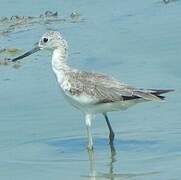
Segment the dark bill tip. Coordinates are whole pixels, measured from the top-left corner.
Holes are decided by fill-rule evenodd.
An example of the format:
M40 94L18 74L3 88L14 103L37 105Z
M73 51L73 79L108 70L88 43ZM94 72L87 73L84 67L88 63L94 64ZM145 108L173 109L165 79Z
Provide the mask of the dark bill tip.
M38 46L36 47L22 55L13 59L11 59L12 62L16 62L16 61L24 58L40 50L40 48Z

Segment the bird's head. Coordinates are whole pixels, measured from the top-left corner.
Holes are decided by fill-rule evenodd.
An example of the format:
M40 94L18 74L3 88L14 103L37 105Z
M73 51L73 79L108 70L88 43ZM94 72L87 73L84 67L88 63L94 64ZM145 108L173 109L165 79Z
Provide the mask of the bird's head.
M66 51L68 47L67 42L65 41L60 33L56 31L52 31L48 32L45 32L47 33L43 34L38 43L31 51L29 51L22 55L11 60L14 62L20 59L22 59L36 52L41 50L46 49L52 50L59 49L63 51Z

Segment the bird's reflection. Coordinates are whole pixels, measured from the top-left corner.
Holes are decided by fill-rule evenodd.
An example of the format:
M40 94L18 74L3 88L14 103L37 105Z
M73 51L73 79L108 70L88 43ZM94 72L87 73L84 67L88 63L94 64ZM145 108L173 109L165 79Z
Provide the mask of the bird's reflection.
M114 172L114 167L118 157L115 149L113 145L110 145L110 154L108 168L107 172L101 173L97 171L100 171L96 169L96 160L94 155L94 151L88 151L89 160L90 164L90 169L89 176L90 180L97 180L101 178L109 179L110 180L114 180L118 178L122 178L124 179L142 176L150 176L157 175L161 172L155 171L144 172L124 173Z
M114 180L114 163L116 160L116 151L114 147L114 145L110 145L110 154L109 169L108 173L102 173L104 174L97 173L96 168L96 163L94 153L94 151L88 151L89 160L90 164L90 175L89 173L90 180L95 180L99 177L106 177L106 179Z
M109 174L108 176L110 180L114 180L114 165L113 167L115 160L116 162L116 151L113 145L111 145L110 148L111 152L110 150L111 154L110 158L111 156L110 160L111 158L109 166L110 167Z

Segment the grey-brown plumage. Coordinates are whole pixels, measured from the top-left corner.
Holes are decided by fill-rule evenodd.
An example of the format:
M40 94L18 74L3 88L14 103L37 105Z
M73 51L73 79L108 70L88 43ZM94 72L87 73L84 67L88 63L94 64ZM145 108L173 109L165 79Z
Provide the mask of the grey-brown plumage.
M160 100L164 97L159 95L161 94L172 91L173 90L148 90L138 89L131 86L129 86L118 81L105 75L101 74L82 71L69 71L65 73L66 78L70 84L70 93L75 96L78 96L83 94L92 97L96 99L98 101L95 103L108 103L112 102L129 100L133 99L142 98L146 100Z

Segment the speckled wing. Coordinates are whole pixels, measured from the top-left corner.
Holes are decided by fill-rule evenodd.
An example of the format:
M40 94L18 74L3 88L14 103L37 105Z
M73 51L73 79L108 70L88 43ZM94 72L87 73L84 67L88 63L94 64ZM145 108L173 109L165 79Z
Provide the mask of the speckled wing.
M116 80L105 75L101 74L85 72L75 72L71 71L73 72L69 72L66 75L71 86L70 90L70 94L79 96L80 95L84 95L89 96L93 98L98 102L96 103L106 103L111 102L122 101L127 99L142 98L146 100L148 100L161 99L147 91L137 89L127 85L123 84Z

